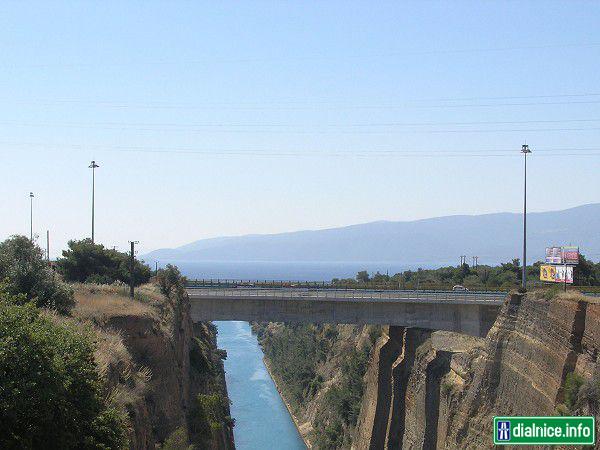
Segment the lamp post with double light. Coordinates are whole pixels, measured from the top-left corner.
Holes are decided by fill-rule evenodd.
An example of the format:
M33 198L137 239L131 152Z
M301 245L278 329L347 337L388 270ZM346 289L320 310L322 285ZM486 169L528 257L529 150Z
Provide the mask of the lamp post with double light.
M95 169L99 167L99 166L93 159L88 167L92 169L92 207L91 230L91 238L93 244L94 242L94 222L95 216L94 218L95 210Z
M526 231L527 205L527 155L532 152L527 144L523 144L522 147L521 152L524 156L524 186L523 209L523 245L522 278L522 287L525 291L527 282L526 279L526 242L527 238Z

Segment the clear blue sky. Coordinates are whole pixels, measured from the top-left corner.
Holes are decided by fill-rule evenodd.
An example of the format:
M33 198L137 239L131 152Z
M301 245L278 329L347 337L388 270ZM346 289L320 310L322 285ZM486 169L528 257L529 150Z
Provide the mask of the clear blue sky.
M50 228L54 256L68 239L89 236L90 222L91 159L98 160L96 241L125 250L128 240L139 239L141 252L207 237L330 227L377 220L405 220L451 214L517 211L521 208L522 160L518 151L525 140L531 145L529 205L532 211L559 209L600 201L600 3L594 2L145 2L3 2L0 6L0 189L2 200L0 240L14 233L29 234L29 191L35 192L34 231L43 237Z

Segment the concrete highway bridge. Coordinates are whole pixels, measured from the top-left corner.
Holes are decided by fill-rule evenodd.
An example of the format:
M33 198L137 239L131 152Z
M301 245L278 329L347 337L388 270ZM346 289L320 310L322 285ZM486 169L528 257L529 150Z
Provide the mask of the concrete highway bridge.
M227 321L232 320L268 322L361 324L372 324L422 328L457 332L475 336L485 336L494 322L507 294L503 292L379 290L281 287L277 288L242 286L204 286L200 287L188 286L192 318L196 321Z

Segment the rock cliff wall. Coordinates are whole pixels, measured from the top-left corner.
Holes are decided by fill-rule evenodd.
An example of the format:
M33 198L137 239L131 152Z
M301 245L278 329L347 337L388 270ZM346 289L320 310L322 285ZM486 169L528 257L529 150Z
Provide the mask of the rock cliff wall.
M494 415L515 415L598 414L598 400L600 396L600 372L598 358L600 343L600 303L592 299L574 295L552 297L547 294L513 295L507 299L493 327L484 340L448 333L388 327L376 345L367 371L365 392L353 445L357 449L422 449L447 448L456 449L492 447L492 420ZM577 379L578 383L568 383L567 379Z
M317 448L392 449L464 449L492 447L492 421L494 415L595 415L599 426L600 376L599 354L600 344L600 300L575 294L556 294L540 292L526 295L514 294L508 297L486 339L453 333L397 327L383 327L380 337L375 341L379 331L347 326L302 327L273 324L255 327L283 396L291 403L300 429L310 446ZM363 370L354 370L348 377L350 356L357 348L369 358ZM350 420L352 398L361 393L359 418ZM353 387L348 380L354 380L364 372L363 385Z
M230 420L222 360L224 353L216 348L216 329L210 324L193 324L189 314L189 302L186 295L173 294L168 297L161 295L156 289L148 287L141 289L136 300L131 301L110 287L96 287L84 285L76 290L77 306L73 313L81 319L92 323L99 329L115 334L120 341L120 346L105 346L100 358L105 360L107 392L116 397L128 413L131 426L129 436L131 449L154 449L163 444L174 432L184 430L185 440L194 441L193 431L196 427L198 395L215 395L225 399L222 405L225 409L221 426L199 428L196 434L204 432L205 436L196 436L195 448L218 449L234 449L232 427ZM143 373L147 379L139 381L140 377L128 375L133 370ZM120 353L127 353L127 357L115 358L115 348L120 348ZM124 359L129 360L130 368L119 367ZM204 413L202 419L220 420L213 417L206 418Z

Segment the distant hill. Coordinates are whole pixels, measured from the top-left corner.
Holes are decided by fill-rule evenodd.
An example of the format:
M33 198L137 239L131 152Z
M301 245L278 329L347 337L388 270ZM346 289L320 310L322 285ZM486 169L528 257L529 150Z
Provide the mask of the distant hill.
M522 240L522 216L516 213L496 213L481 215L458 215L403 222L382 221L322 230L290 232L286 233L203 239L177 248L156 250L144 256L145 260L178 261L277 261L298 262L303 261L378 262L396 262L413 265L420 264L424 266L458 264L460 255L479 256L480 263L495 264L521 256ZM528 261L543 259L545 247L551 245L579 245L582 252L597 261L600 255L600 204L589 204L565 210L528 214Z

